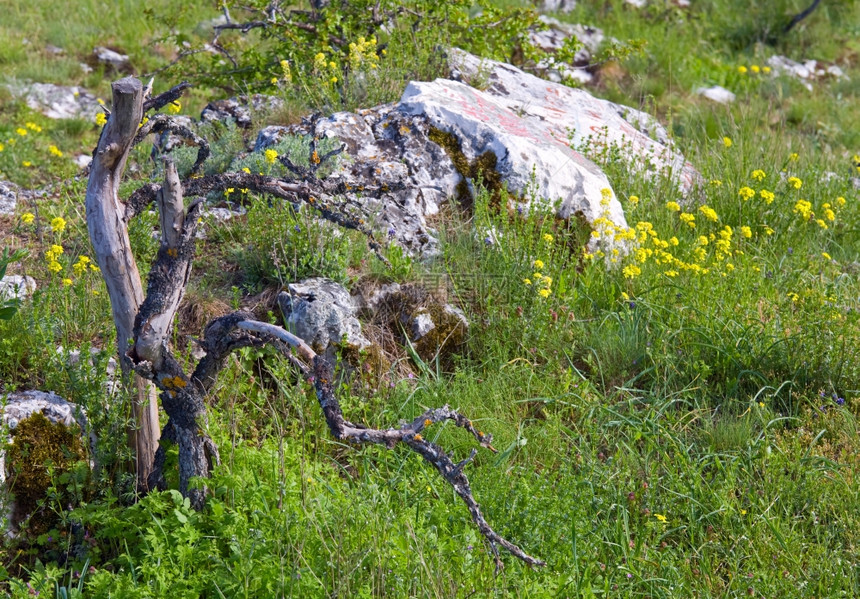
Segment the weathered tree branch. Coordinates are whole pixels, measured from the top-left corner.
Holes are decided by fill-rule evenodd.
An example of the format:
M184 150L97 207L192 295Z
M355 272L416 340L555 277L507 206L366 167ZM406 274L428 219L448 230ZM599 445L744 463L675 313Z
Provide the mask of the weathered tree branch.
M120 363L125 377L131 373L131 364L124 356L133 335L134 318L143 299L142 283L130 246L127 228L123 219L125 208L118 198L118 190L127 159L142 116L143 89L139 80L128 76L112 84L114 110L102 131L90 170L86 195L86 217L91 242L109 294L117 336ZM130 443L135 453L138 486L145 488L155 453L159 430L156 397L143 380L137 381L137 396L132 402L133 429L129 431Z
M296 349L300 356L313 365L313 375L310 379L314 384L319 403L331 432L336 439L357 444L371 443L383 445L390 449L401 443L407 446L435 467L442 477L450 484L465 503L478 529L491 545L498 568L503 567L496 546L500 545L518 558L531 565L546 565L542 561L527 554L519 547L503 538L490 527L473 495L468 479L463 471L464 467L475 458L476 450L472 450L469 457L455 464L442 447L425 439L421 433L434 424L449 420L471 434L482 447L495 451L491 444L493 436L477 430L469 419L446 406L428 410L409 423L404 423L398 428L374 429L348 422L344 418L338 401L334 394L332 383L334 379L332 367L323 357L319 356L301 339L278 326L251 320L237 321L236 326L240 329L283 341Z
M804 10L793 17L791 21L787 24L783 30L783 34L787 33L795 26L808 16L816 9L819 4L821 0L813 0L812 4Z

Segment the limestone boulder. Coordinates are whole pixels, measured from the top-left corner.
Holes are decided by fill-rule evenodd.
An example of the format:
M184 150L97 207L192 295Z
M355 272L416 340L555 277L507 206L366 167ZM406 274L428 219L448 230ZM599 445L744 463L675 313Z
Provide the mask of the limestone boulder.
M200 120L206 122L225 122L232 121L239 127L246 129L251 127L256 114L275 112L283 107L283 101L280 97L261 94L255 94L250 96L243 96L210 102L202 111Z
M312 278L288 285L287 291L281 292L278 297L278 303L283 314L286 327L306 342L318 353L325 353L331 349L344 344L361 350L370 346L370 341L362 334L361 325L356 316L357 307L350 294L344 287L332 280L324 278Z
M43 496L51 480L45 462L50 459L57 471L62 471L68 464L85 457L83 435L87 428L85 414L74 405L52 392L32 391L23 391L0 396L0 430L8 431L8 435L0 435L0 510L7 514L13 527L35 508L37 500ZM10 501L8 495L10 491L15 497L15 501ZM15 478L9 478L13 472L17 474ZM18 435L25 428L25 434Z
M11 182L7 181L0 181L0 215L9 214L14 214L17 205L18 195L18 186Z
M22 85L10 85L9 88L12 94L24 100L29 107L49 118L56 119L62 119L79 118L92 121L98 113L102 111L96 97L82 88L74 86L62 86L49 83L31 83Z
M35 279L29 276L23 275L5 275L0 280L0 303L6 300L14 300L23 301L30 297L36 289L37 285Z

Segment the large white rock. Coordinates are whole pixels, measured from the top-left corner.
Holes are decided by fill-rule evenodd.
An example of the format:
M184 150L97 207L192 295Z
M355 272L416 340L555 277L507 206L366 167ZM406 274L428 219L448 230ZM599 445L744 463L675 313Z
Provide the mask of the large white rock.
M456 136L466 157L471 161L490 150L497 156L496 168L509 190L527 205L533 200L541 204L557 207L558 215L565 219L580 211L589 222L605 215L618 226L627 227L621 204L613 196L607 206L601 206L602 190L612 187L606 175L592 162L571 147L565 136L548 128L536 118L525 118L525 114L517 114L503 97L477 90L463 83L445 80L430 82L410 82L400 102L403 109L426 117L432 125Z
M477 92L478 103L470 105L457 99L458 107L469 111L465 114L486 122L481 103L492 97L492 105L501 109L492 113L502 119L509 135L516 135L519 128L524 127L537 136L533 141L540 144L550 142L579 148L587 142L617 145L633 169L642 169L651 174L669 173L684 194L689 192L702 177L694 167L672 148L665 130L647 113L594 97L586 91L542 80L510 65L474 56L458 49L451 49L450 60L454 78L466 81L479 81L486 84L485 92ZM408 87L403 99L408 95L415 110L420 111L420 99ZM574 153L572 161L579 162L581 155ZM554 170L558 170L562 163L557 163Z

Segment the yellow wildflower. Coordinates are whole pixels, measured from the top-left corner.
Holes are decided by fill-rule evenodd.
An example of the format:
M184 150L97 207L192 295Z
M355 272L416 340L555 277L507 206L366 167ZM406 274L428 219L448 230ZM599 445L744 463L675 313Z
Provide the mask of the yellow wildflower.
M832 260L832 258L830 254L826 252L822 252L821 256L822 255L826 260Z
M722 186L722 181L717 179L714 179L710 181L710 184L713 186L718 187Z
M759 169L755 169L751 174L751 178L755 180L760 182L766 178L766 174L763 170Z
M27 135L28 133L27 129L21 128L20 127L16 129L16 133L22 137Z
M634 265L627 265L622 271L623 275L627 278L634 278L640 275L642 271L638 266Z
M52 231L56 233L62 233L66 226L66 221L61 217L56 217L50 223Z
M107 120L105 113L101 112L100 112L96 115L95 119L95 123L99 126L103 126L106 124Z
M835 201L838 206L841 207L845 206L846 202L845 198L840 196L841 197L837 197Z
M278 156L277 151L271 149L265 150L265 159L268 164L274 164Z
M769 205L773 202L775 198L775 194L763 188L759 193L762 198L765 202L765 203Z
M768 66L763 66L762 68L762 72L766 74L770 73L771 72L771 68Z
M528 286L532 285L532 281L528 278L524 278L523 281L524 284Z
M740 74L746 74L748 71L747 67L742 65L737 67L737 69Z
M797 161L799 158L799 154L795 152L795 153L790 154L788 158L791 161Z
M742 236L746 238L751 238L752 236L752 232L750 227L748 226L741 226L740 229Z
M635 195L628 197L630 203L634 205L637 205L639 201L639 197Z
M548 288L544 288L539 290L538 293L542 298L547 298L551 293L551 292Z
M21 219L24 224L29 224L33 222L35 218L34 214L27 212L29 213L26 213L22 214Z
M747 186L745 186L740 188L738 194L745 202L751 198L755 196L755 191Z
M698 244L701 246L707 246L709 242L709 241L708 237L704 235L700 235L698 238Z
M63 280L62 278L62 284L65 286L71 286L73 283L72 279L68 278L64 278Z
M247 174L251 174L251 172L249 168L248 167L244 167L244 168L240 169Z
M543 269L545 265L544 264L541 260L538 259L533 262L534 269L535 267L538 271L539 270Z
M25 125L26 128L31 130L35 132L41 132L42 128L38 125L32 122L26 122Z
M768 226L766 225L762 225L763 229L765 234L769 236L773 234L774 232L774 230Z
M732 139L726 136L724 136L722 140L725 147L728 148L732 147L733 141L732 143Z
M179 100L175 100L166 106L167 111L172 114L178 114L181 110L181 104Z
M814 212L812 211L812 207L811 202L801 199L796 202L794 207L793 212L801 215L803 219L808 219L812 216L814 216Z
M679 219L686 224L691 228L695 228L696 224L695 221L695 217L693 214L684 212L679 215Z
M63 156L63 152L55 145L50 145L48 149L51 154L57 157L61 157Z
M680 206L677 202L671 201L667 202L666 201L665 207L669 210L675 212L681 211L680 210Z
M829 227L823 219L816 219L816 224L818 224L820 228L827 230Z
M30 161L25 161L27 160L23 161L22 162L22 166L26 167L28 168L32 166L32 162Z
M657 513L653 514L657 520L662 523L663 523L667 522L667 517L664 515Z
M750 71L755 74L758 74L760 71L761 70L759 66L757 65L751 65L750 67Z
M284 80L289 83L292 82L291 68L288 61L284 59L280 61L280 65L282 70Z
M714 222L720 219L719 218L715 210L706 205L699 206L699 211L708 219Z
M791 185L796 189L800 189L802 186L802 180L796 177L789 177L788 182Z
M5 147L1 142L0 144L0 152L2 152L5 148Z
M553 237L552 235L547 233L543 235L543 240L547 243L552 243L553 241Z

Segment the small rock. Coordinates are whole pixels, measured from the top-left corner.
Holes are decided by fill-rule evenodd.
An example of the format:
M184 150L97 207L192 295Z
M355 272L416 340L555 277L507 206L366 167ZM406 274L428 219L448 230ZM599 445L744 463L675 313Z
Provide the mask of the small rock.
M542 0L539 4L541 10L548 12L563 12L565 13L570 12L575 9L577 4L576 0Z
M0 301L15 299L22 301L30 297L37 287L35 279L29 276L15 275L5 275L0 281Z
M419 340L436 327L429 313L425 312L421 312L413 317L411 324L412 341L416 341Z
M72 161L80 168L87 168L91 164L92 160L92 156L83 154L78 154Z
M736 95L732 92L720 86L713 86L709 88L701 87L696 90L696 93L703 96L708 99L721 104L727 104L735 101Z
M45 48L46 52L50 54L57 55L61 55L65 53L64 49L51 44L47 44Z
M111 49L99 46L93 49L93 55L97 63L108 66L117 71L125 72L130 70L130 64L128 55L122 54Z
M18 186L11 182L0 180L0 215L7 214L14 214L16 208L18 196Z
M251 128L253 113L277 111L283 107L283 101L280 97L260 94L255 94L249 97L243 96L210 102L203 110L201 114L201 121L212 122L217 121L221 122L232 121L241 128Z
M278 126L267 126L260 130L256 139L253 149L254 152L260 152L279 143L290 132L290 128L282 126Z

